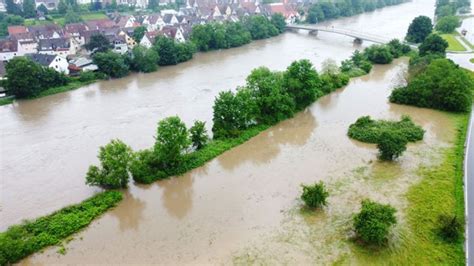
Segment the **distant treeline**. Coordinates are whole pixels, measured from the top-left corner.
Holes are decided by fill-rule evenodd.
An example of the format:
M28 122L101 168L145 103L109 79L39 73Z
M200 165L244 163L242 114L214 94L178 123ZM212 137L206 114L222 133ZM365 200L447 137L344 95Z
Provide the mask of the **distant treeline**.
M374 11L376 9L399 4L406 2L408 0L345 0L334 3L330 2L325 2L313 4L309 9L307 15L306 22L313 24L326 20L333 19L340 17L347 17L366 12Z

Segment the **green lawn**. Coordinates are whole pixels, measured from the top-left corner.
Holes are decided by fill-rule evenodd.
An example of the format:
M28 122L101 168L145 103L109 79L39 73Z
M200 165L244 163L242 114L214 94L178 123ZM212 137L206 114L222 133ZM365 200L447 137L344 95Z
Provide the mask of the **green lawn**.
M64 25L65 23L64 17L56 17L58 18L53 18L53 20L45 20L29 19L25 19L24 25L27 26L42 25L49 24L53 24ZM108 17L103 13L101 12L94 12L92 13L85 13L81 15L81 17L84 21L91 20L100 19L104 19Z
M447 41L449 45L447 49L447 50L452 51L466 51L466 49L455 37L455 35L451 34L442 34L441 37Z

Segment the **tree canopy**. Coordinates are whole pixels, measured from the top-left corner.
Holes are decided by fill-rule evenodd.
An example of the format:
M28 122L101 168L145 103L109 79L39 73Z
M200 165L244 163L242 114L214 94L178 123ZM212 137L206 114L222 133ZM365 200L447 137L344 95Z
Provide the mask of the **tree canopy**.
M426 16L417 16L411 23L408 29L405 39L409 42L415 43L419 43L423 42L428 35L432 32L433 28L432 22L430 18Z

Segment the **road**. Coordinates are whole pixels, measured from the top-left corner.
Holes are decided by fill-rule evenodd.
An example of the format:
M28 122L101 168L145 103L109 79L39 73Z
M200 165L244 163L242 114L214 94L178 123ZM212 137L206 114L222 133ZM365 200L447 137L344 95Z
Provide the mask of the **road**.
M466 205L465 203L467 220L466 235L466 248L467 266L474 266L474 141L472 140L473 122L472 118L470 119L466 145L465 168L465 185Z

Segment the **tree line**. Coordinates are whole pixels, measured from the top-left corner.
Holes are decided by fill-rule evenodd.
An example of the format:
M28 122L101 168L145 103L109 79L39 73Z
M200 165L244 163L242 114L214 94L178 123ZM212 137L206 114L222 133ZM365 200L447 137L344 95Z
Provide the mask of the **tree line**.
M366 12L374 11L376 9L399 4L406 2L406 0L345 0L341 1L322 1L311 5L307 13L306 22L312 24L340 17L347 17Z

